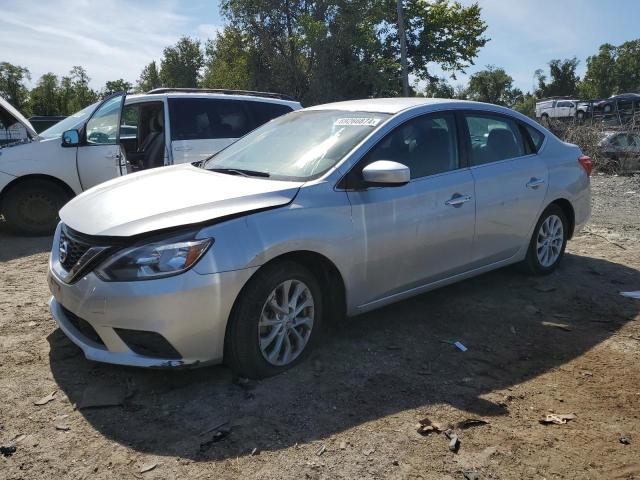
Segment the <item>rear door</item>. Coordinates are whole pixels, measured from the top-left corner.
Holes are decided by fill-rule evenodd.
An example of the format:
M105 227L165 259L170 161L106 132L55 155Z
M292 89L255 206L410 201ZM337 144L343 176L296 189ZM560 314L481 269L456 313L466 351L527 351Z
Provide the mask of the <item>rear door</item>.
M203 160L224 148L238 138L244 135L252 129L252 122L241 100L236 100L200 97L191 98L169 98L169 109L172 159L174 163L183 163Z
M508 259L528 245L530 233L543 205L548 183L548 170L545 163L536 153L537 149L525 128L509 116L486 112L464 112L464 119L472 174L475 181L476 209L476 237L473 250L473 266L476 267Z
M123 156L119 142L120 130L120 121L125 97L125 93L117 93L105 99L96 109L85 125L82 142L77 149L77 165L80 182L84 190L120 175Z

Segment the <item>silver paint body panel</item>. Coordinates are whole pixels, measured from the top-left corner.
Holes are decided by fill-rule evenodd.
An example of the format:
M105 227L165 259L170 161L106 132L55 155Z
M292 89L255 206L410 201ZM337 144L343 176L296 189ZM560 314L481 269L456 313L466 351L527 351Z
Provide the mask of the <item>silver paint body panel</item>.
M345 284L347 314L354 315L524 259L535 224L543 210L556 199L567 200L574 208L576 232L587 222L591 207L589 178L579 164L580 149L564 143L526 117L505 108L469 102L422 99L384 99L347 102L311 108L380 111L393 114L322 177L305 183L273 181L210 173L190 166L169 167L108 182L79 196L61 211L62 220L78 232L96 235L128 236L233 216L222 221L199 227L198 238L214 237L214 245L190 272L164 279L124 283L104 282L91 272L75 284L54 286L52 311L62 328L94 360L142 366L157 366L158 361L135 355L115 342L99 353L68 327L59 303L97 328L121 327L160 331L185 358L184 364L221 361L228 315L242 287L262 265L287 253L307 251L322 255L336 266ZM407 185L348 191L338 188L339 181L371 147L396 126L422 113L462 109L506 114L545 132L546 138L538 154L411 180ZM55 238L49 275L61 278ZM466 201L455 206L444 203L460 194ZM544 180L536 189L525 186L532 178Z

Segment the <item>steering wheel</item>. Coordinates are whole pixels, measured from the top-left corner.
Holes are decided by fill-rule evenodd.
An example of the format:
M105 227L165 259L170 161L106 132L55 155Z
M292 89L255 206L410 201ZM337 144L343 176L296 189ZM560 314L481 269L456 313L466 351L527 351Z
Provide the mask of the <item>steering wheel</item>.
M96 143L100 144L109 142L109 137L106 133L97 131L93 131L88 137L88 141L92 143Z

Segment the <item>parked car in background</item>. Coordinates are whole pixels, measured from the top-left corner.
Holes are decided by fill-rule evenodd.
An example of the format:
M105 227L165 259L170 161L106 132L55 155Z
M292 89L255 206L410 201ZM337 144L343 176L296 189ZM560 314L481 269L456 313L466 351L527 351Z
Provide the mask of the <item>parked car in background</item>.
M602 139L598 145L600 153L606 157L617 162L620 170L628 172L640 171L640 133L634 132L620 132L612 131L610 132L605 132Z
M575 99L549 99L536 103L535 116L542 124L548 124L550 119L567 119L576 118L581 120L587 117L590 111L589 103Z
M91 360L143 367L180 367L226 361L240 376L261 377L280 373L306 356L325 319L362 313L509 264L520 263L533 274L549 274L561 263L567 240L587 222L591 207L589 180L591 161L574 145L567 144L525 116L504 107L464 101L417 98L398 98L351 101L317 106L284 115L255 130L200 165L181 165L114 180L79 195L62 209L53 244L48 276L52 297L49 307L60 328Z
M59 208L76 194L103 182L130 172L168 165L204 160L255 128L278 116L302 108L299 103L283 95L255 92L178 89L157 89L146 94L129 96L119 93L87 107L40 133L16 110L0 97L0 121L5 125L17 125L24 133L22 137L0 151L0 211L11 228L29 234L50 234L55 228Z
M594 101L593 106L594 110L602 112L606 114L618 111L624 113L631 113L633 112L640 113L640 94L636 93L624 93L626 94L615 95L608 98Z
M38 134L39 133L49 128L63 120L68 117L64 116L33 116L29 118L29 121Z

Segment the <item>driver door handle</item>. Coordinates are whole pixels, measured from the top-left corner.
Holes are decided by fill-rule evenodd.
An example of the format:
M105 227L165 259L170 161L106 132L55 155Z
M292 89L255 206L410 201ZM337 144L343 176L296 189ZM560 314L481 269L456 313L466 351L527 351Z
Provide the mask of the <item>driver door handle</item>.
M114 153L112 154L106 155L105 158L108 159L112 160L116 160L120 158L120 154L118 153Z
M445 205L449 206L458 207L462 206L465 203L471 200L473 198L469 195L463 195L455 193L450 199L445 202Z
M545 180L534 177L532 177L529 182L526 183L526 187L532 189L536 189L538 188L545 183Z

